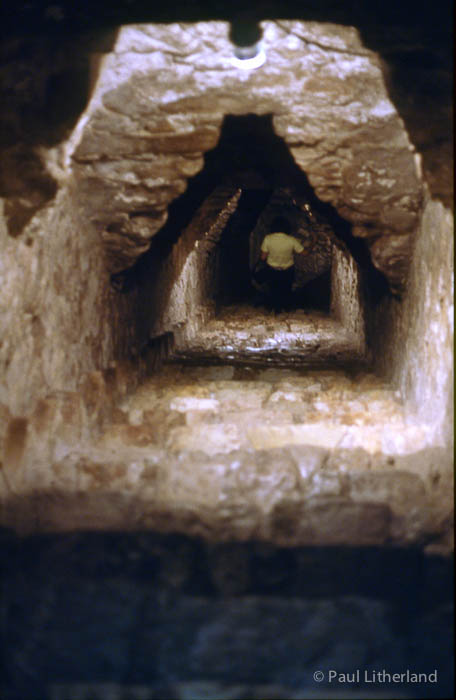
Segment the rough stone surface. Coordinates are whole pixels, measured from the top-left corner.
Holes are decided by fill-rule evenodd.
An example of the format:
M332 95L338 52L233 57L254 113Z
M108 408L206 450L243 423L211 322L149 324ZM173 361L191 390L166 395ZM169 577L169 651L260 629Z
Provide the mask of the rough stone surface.
M347 333L351 337L359 355L367 355L365 331L366 322L362 287L363 283L360 271L356 263L347 251L334 246L331 270L331 316L340 323Z
M23 464L22 478L28 479L29 469L42 484L53 484L53 477L45 462L52 459L59 444L77 445L88 441L111 415L114 401L135 385L142 373L138 363L134 374L127 359L134 350L134 324L124 318L131 314L133 295L119 295L109 289L103 251L99 238L81 216L74 204L74 193L71 187L62 186L54 201L32 218L20 238L9 237L4 218L0 220L0 244L2 251L0 274L2 289L0 305L0 460L4 484L14 490L15 477Z
M212 361L264 364L303 365L312 366L355 362L363 363L366 358L366 350L363 340L363 325L359 318L361 314L355 287L353 293L349 286L344 290L341 283L341 289L337 289L334 302L335 313L343 308L343 314L340 320L327 314L299 309L294 311L282 312L277 316L270 311L249 306L228 306L222 309L217 316L208 319L199 332L190 335L179 334L172 355L177 358L197 361L202 358ZM354 309L349 309L352 298L344 296L343 291L354 294ZM347 310L359 311L348 320Z
M257 71L241 71L232 65L227 23L125 27L94 68L95 91L73 134L51 150L36 148L36 131L22 148L8 145L1 185L5 192L2 340L0 348L3 518L19 530L128 527L188 530L211 539L235 536L292 543L416 543L435 551L450 547L452 485L448 447L451 441L451 244L448 212L434 202L426 202L423 219L420 161L386 92L379 57L364 47L355 29L333 25L271 21L263 24L267 62ZM373 311L368 340L383 373L395 387L376 386L372 395L365 375L346 376L332 389L326 385L322 362L366 356L345 341L348 326L360 341L363 322L353 260L335 260L334 268L351 268L334 279L345 291L336 304L345 329L311 315L312 337L290 316L265 323L233 328L225 315L225 327L205 325L212 267L192 252L194 243L208 250L237 206L239 192L256 178L244 179L238 188L217 188L173 247L182 229L166 240L155 234L163 227L169 206L204 166L203 155L217 144L225 115L247 115L266 115L319 196L353 224L359 250L368 250L395 290L404 282L413 243L414 255L405 301L385 300ZM191 357L207 360L215 345L218 360L252 360L258 352L269 365L299 357L310 349L320 368L303 386L293 374L273 379L276 368L243 386L253 368L218 367L209 381L200 377L182 396L179 389L167 405L156 386L144 405L144 393L115 409L114 403L137 379L112 360L138 350L142 314L146 318L141 339L152 369L174 342L176 354L186 345L185 324L202 333ZM136 300L136 293L115 294L109 289L101 242L115 271L132 264L152 241L157 254L151 274L169 296L161 311ZM147 340L151 317L157 322L157 337ZM113 421L100 443L92 444L109 419ZM164 278L154 274L164 261ZM10 102L5 113L14 126ZM7 177L10 163L19 172ZM44 76L36 92L44 94Z
M451 214L440 203L429 201L426 205L416 242L407 291L402 305L393 300L385 301L377 311L372 334L378 344L376 355L378 366L383 375L390 378L403 394L412 415L427 423L434 432L436 444L451 444L453 431L453 299L453 223Z
M105 229L115 220L142 210L162 212L186 186L180 166L183 157L201 163L201 155L216 145L223 117L228 114L273 114L274 129L289 147L295 161L306 174L318 197L336 207L342 216L371 238L385 237L385 250L389 250L388 237L394 235L414 232L418 222L422 196L420 175L409 138L385 90L379 58L363 46L355 29L335 25L293 21L262 22L266 63L257 71L243 71L231 65L232 48L227 37L228 25L220 22L189 24L128 26L121 29L113 52L106 56L91 101L68 143L67 152L84 199L90 194L88 204L99 227ZM403 248L400 262L394 245L395 264L389 263L389 253L377 254L373 262L385 273L394 289L403 286L410 249ZM148 226L148 235L152 235L154 226Z
M14 239L9 237L2 218L0 232L2 258L0 269L2 292L1 300L0 401L6 405L13 415L28 415L37 400L54 391L74 391L87 372L107 367L131 340L133 328L118 327L119 317L130 307L126 298L117 299L109 289L100 240L89 230L74 206L72 189L62 189L54 203L30 221L25 237Z
M147 278L141 290L141 302L145 309L144 319L145 335L157 336L167 332L173 333L176 344L199 335L206 323L214 314L214 295L217 282L217 270L215 262L216 247L225 226L235 211L241 193L241 189L221 186L216 188L203 203L164 259L157 261L159 266L155 275Z
M453 108L450 45L447 40L451 32L450 23L439 22L440 36L433 35L433 30L426 21L419 27L412 27L413 21L410 15L406 28L380 28L378 22L363 34L367 43L381 54L384 67L384 74L390 96L404 121L411 140L421 156L423 173L434 199L441 201L448 208L454 208L452 161L453 137L452 120ZM449 10L450 5L445 3Z
M33 432L22 453L12 454L6 464L3 497L3 523L22 532L87 529L116 529L188 532L215 541L259 539L289 547L304 544L337 545L436 544L445 552L451 545L448 535L451 530L451 472L443 449L426 451L429 437L425 425L409 425L397 396L373 375L359 374L352 377L340 370L264 368L188 367L169 365L123 402L99 441L83 448L69 426L66 431L50 414L59 439L40 457ZM101 396L97 377L92 378L94 407ZM13 430L19 435L25 427L17 422Z
M0 434L1 523L19 532L36 534L24 546L0 531L5 566L0 607L5 666L0 693L7 700L51 696L53 700L87 697L195 698L329 697L333 689L309 682L317 663L323 667L438 670L439 685L402 688L404 697L452 697L451 610L440 584L453 543L452 366L452 240L449 213L436 202L426 202L421 220L421 167L432 191L448 202L451 176L447 108L440 98L446 78L431 65L441 49L437 41L427 56L409 29L405 43L391 26L383 37L376 23L366 44L382 53L382 61L362 45L355 29L304 22L267 22L264 26L268 60L259 71L239 73L232 65L226 24L125 27L116 46L114 37L94 47L93 77L101 80L85 113L87 54L57 51L58 40L15 40L3 51L0 190L4 200L1 231ZM303 318L252 313L233 325L229 311L201 330L212 312L207 303L214 281L212 246L237 206L238 189L270 187L258 172L220 188L205 202L168 257L160 257L167 210L204 166L203 155L217 144L225 114L267 114L321 199L332 204L353 226L358 252L364 245L394 291L403 285L413 252L405 300L372 300L368 341L385 382L359 368L344 373L322 367L325 346L333 348L326 361L337 359L336 327L318 314L302 315L320 338L303 336ZM152 243L158 252L152 271L171 303L158 310L126 284L122 294L110 290L102 247L114 272L131 265ZM334 256L333 310L353 336L362 339L362 309L353 261ZM184 325L203 338L192 359L206 360L215 346L219 361L243 356L249 364L162 369L135 396L131 395L145 362L157 373L160 361L185 338ZM303 353L302 343L321 363L312 370L276 366ZM402 51L404 69L398 93L390 58ZM168 541L143 530L194 534L193 542L173 534ZM79 535L84 530L136 531L130 540L125 534ZM35 536L61 530L71 532L66 540ZM122 359L143 348L135 369ZM377 695L370 684L350 696ZM259 348L269 368L251 362ZM387 98L384 80L409 134ZM48 7L48 19L59 17L60 7ZM190 254L196 242L207 257ZM423 153L417 159L409 140ZM148 340L154 321L158 335Z

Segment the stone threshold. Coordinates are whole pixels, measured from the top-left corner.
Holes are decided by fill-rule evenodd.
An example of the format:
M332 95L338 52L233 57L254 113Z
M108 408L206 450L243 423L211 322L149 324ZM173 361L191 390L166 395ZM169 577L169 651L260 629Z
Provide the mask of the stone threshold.
M182 451L171 454L161 449L113 446L109 449L67 451L62 445L60 457L52 466L36 464L30 466L20 488L3 500L2 524L23 535L36 532L111 531L150 531L188 534L210 541L257 540L281 546L419 546L445 554L452 550L452 473L450 456L443 450L432 448L401 456L370 455L361 449L326 450L318 447L301 445L267 450L240 450L212 456L200 452Z
M348 362L366 364L366 355L357 335L347 331L343 324L326 313L301 309L281 313L250 307L228 307L219 316L209 320L202 329L188 337L178 338L170 357L176 361L239 363L276 366L281 365L322 366L343 364Z
M85 442L64 434L56 440L51 454L31 445L19 470L9 474L9 489L3 492L1 523L21 533L93 530L179 532L217 541L256 539L280 545L421 546L451 548L452 458L443 448L430 447L425 427L409 423L399 397L376 377L359 371L352 375L344 371L217 366L166 365L118 406L111 422L97 440Z

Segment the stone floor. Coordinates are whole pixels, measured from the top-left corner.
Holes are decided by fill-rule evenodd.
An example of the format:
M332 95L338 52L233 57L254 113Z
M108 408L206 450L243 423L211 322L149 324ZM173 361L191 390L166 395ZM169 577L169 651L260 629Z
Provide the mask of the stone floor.
M95 440L68 440L64 435L55 440L52 455L30 447L25 468L11 476L10 490L2 508L2 523L20 532L74 531L79 529L178 532L219 540L256 538L284 546L309 545L412 545L451 549L452 476L451 457L444 449L434 447L427 426L415 422L405 408L398 393L360 364L336 362L334 366L278 361L263 363L219 357L216 364L204 345L189 361L174 355L137 389L116 406L107 425ZM215 319L201 338L208 340L213 332L220 343L230 337L240 354L256 342L264 349L269 339L289 328L289 353L299 333L312 335L308 327L330 328L331 320L314 312L300 327L295 313L275 316L265 312L249 338L243 316Z
M345 330L342 324L323 311L296 309L278 314L264 307L254 307L248 304L237 304L222 307L215 318L211 319L193 340L180 343L174 354L178 358L197 361L203 359L231 362L244 362L277 365L321 366L329 363L333 365L341 363L362 363L364 359L359 346L359 340Z
M338 354L333 321L319 313L297 322L295 314L267 315L247 334L244 319L216 318L202 334L199 345L177 353L114 409L112 419L96 440L86 443L56 439L52 461L38 454L30 459L3 509L2 522L22 536L0 528L3 568L0 641L5 650L0 693L6 700L277 700L288 698L432 698L453 696L451 544L451 475L445 452L431 446L426 426L413 423L396 391L355 361L348 349ZM336 688L328 675L336 669L341 673L434 673L435 681L392 683L342 680ZM300 354L307 341L311 357L318 358L316 332L322 338L326 330L333 349L331 362L306 362ZM273 338L289 355L271 351Z
M426 447L429 440L427 428L410 420L398 394L370 372L352 373L341 368L332 370L271 368L223 366L196 366L175 363L166 365L120 406L116 420L102 437L99 446L128 445L147 448L158 447L174 452L182 450L201 451L211 456L239 449L268 449L293 445L314 445L327 448L362 448L371 454L382 453L386 455L406 454Z

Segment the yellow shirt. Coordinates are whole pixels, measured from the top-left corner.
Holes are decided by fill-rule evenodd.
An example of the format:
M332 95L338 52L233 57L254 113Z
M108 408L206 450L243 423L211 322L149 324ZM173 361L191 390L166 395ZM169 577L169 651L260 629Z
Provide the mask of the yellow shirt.
M284 270L290 268L294 263L293 252L302 253L304 249L300 242L292 236L281 232L278 232L267 235L264 239L261 246L261 252L268 253L267 264L274 268Z

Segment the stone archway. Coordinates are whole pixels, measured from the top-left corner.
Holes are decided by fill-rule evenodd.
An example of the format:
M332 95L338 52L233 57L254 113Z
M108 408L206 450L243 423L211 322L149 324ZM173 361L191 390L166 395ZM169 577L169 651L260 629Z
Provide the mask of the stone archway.
M318 198L335 206L340 215L352 224L354 235L366 238L374 265L385 274L393 291L401 291L406 278L411 246L422 202L422 185L418 158L396 110L388 98L378 57L363 46L355 28L298 21L267 21L262 24L266 61L258 70L242 70L232 65L233 48L228 38L227 22L128 26L121 29L113 52L101 57L99 76L90 103L68 143L67 156L71 161L85 208L107 242L113 271L128 267L147 249L150 239L166 221L168 204L185 190L187 179L202 170L204 153L216 145L225 114L272 114L275 132L283 138L297 164L306 174Z

